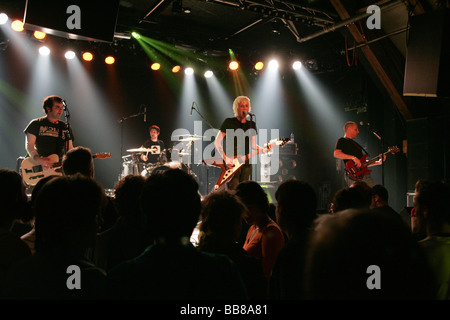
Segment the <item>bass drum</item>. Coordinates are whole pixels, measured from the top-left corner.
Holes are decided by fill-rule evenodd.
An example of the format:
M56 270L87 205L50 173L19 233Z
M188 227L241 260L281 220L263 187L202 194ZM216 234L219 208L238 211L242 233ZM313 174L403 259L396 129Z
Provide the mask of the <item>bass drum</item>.
M144 165L144 169L142 170L140 174L144 177L146 177L150 176L154 169L162 165L158 162L156 163L151 163Z

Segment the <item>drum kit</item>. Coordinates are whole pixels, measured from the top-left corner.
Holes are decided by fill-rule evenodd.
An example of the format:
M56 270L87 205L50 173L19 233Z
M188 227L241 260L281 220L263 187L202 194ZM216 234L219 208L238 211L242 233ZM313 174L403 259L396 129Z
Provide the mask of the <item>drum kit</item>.
M175 149L168 149L161 150L157 163L146 163L140 160L140 156L143 154L155 153L153 149L141 147L129 149L125 150L131 154L122 157L122 172L119 178L122 178L128 175L140 175L147 177L157 168L165 169L165 168L186 170L189 174L193 174L190 169L190 162L186 165L183 160L183 157L191 155L191 146L193 141L200 140L204 137L195 135L185 135L176 137L179 137L178 142L187 142L186 151ZM167 160L166 152L171 154L170 161ZM171 160L173 159L180 159L178 160Z

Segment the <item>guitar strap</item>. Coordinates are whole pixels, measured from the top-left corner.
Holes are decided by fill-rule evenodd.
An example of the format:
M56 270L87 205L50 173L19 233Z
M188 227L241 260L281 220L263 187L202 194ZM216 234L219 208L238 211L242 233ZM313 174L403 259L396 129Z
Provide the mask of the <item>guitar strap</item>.
M344 138L346 139L355 145L358 149L362 150L365 154L369 155L369 153L360 145L352 139L348 138Z

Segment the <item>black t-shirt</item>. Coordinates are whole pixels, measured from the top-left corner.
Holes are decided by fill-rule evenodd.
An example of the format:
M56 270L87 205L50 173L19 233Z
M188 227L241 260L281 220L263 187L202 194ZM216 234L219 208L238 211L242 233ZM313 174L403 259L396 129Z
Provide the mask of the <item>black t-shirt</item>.
M231 157L239 155L246 155L250 153L251 141L251 136L256 136L257 132L256 123L252 121L248 121L244 123L240 122L236 117L225 119L220 128L220 131L226 134L223 141L223 148L228 157ZM227 146L227 141L228 139L228 144L233 143L233 145ZM234 141L230 141L230 137L232 137ZM232 153L230 152L232 149ZM230 149L226 148L229 147Z
M144 163L151 163L164 162L162 158L161 160L161 155L164 154L164 143L162 140L158 140L155 142L150 139L149 139L144 142L143 147L151 150L152 151L147 154L149 160ZM140 160L143 162L145 161Z
M65 138L65 134L67 126L66 122L59 119L57 123L53 123L48 120L47 117L40 117L42 118L33 119L24 130L25 134L29 133L36 136L36 148L38 152L40 157L46 157L53 154L57 154L61 160L64 153L64 149L66 141ZM71 128L69 125L69 140L74 141L73 133Z
M335 149L340 150L344 153L349 155L353 155L359 159L364 155L363 150L364 150L358 143L351 139L342 137L337 141ZM345 163L349 160L344 160L344 164Z

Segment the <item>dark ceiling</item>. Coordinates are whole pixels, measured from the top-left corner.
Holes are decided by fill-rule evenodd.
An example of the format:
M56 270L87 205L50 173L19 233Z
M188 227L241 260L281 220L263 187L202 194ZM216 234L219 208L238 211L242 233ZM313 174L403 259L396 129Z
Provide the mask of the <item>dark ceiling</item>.
M377 4L382 7L394 2L408 4L417 2L416 0L402 1L346 0L285 0L281 1L269 0L119 0L116 31L116 35L127 35L135 31L152 38L164 41L186 49L210 55L227 55L229 47L243 55L272 53L301 54L306 58L314 57L332 61L341 55L345 47L344 27L334 28L343 21L336 9L336 3L341 4L352 18L365 13L365 9L372 4ZM1 0L0 9L15 13L19 18L23 17L26 0ZM309 37L325 30L329 31L311 39ZM421 1L428 7L429 0Z

